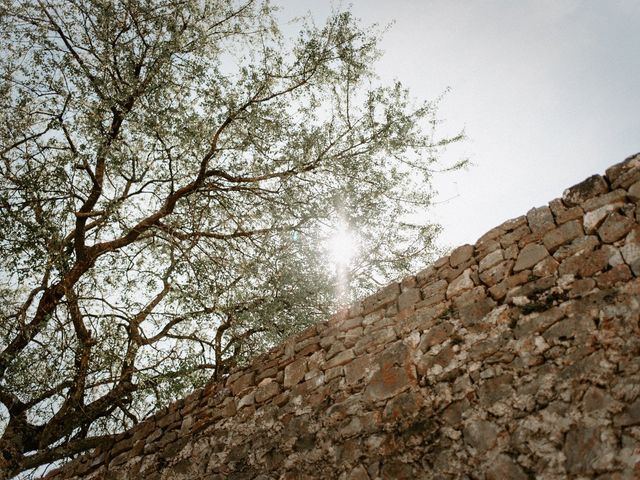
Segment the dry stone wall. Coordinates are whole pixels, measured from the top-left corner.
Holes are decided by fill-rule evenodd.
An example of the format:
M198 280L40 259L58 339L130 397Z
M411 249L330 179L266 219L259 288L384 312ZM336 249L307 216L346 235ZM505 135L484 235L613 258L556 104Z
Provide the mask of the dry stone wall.
M392 284L323 323L317 324L254 360L252 364L170 406L109 444L49 475L53 479L296 479L334 478L341 480L392 479L551 479L578 478L640 479L640 154L567 190L561 198L490 230L473 245L461 246L420 273Z

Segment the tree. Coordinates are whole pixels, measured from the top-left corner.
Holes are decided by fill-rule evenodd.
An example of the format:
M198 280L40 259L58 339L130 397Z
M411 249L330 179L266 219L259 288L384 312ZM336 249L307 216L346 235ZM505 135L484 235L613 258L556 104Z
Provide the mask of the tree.
M359 256L347 266L350 295L358 295L429 260L437 225L408 223L407 214L430 204L429 182L440 148L461 137L434 139L435 102L414 106L402 85L377 86L373 68L379 35L359 25L347 11L333 14L321 28L307 20L296 40L286 41L278 29L272 5L254 0L3 0L1 13L0 160L0 401L4 407L0 444L0 470L11 475L84 452L212 377L221 379L229 368L336 309L334 272L327 268L321 246L340 220L360 236Z

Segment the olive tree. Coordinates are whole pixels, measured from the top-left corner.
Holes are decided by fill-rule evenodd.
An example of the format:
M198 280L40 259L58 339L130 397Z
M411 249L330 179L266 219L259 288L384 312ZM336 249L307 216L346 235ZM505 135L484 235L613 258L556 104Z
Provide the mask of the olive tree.
M409 214L430 204L430 179L441 148L460 137L436 138L436 103L414 103L401 84L379 85L374 69L379 33L358 23L349 12L336 12L320 27L307 19L295 39L286 39L278 27L272 5L255 0L2 0L0 17L0 391L0 478L85 452L197 386L223 377L230 368L336 309L336 281L347 285L350 299L429 260L437 227L427 222L409 223ZM359 252L339 275L327 266L323 243L340 221L358 234Z

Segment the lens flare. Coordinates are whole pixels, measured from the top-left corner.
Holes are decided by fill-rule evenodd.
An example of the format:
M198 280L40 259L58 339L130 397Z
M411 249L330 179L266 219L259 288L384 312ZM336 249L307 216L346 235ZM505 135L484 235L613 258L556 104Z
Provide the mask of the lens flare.
M328 240L328 250L331 263L338 268L347 266L357 253L358 245L357 239L353 232L350 231L348 226L344 222L340 222L337 227L334 233Z

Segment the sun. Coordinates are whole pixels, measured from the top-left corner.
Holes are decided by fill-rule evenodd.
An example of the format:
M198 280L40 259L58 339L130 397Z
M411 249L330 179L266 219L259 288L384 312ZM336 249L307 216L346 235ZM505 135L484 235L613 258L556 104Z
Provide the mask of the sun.
M327 244L327 248L330 262L339 269L348 266L358 252L358 239L354 232L352 232L346 222L340 221L336 226L334 233L328 239Z

